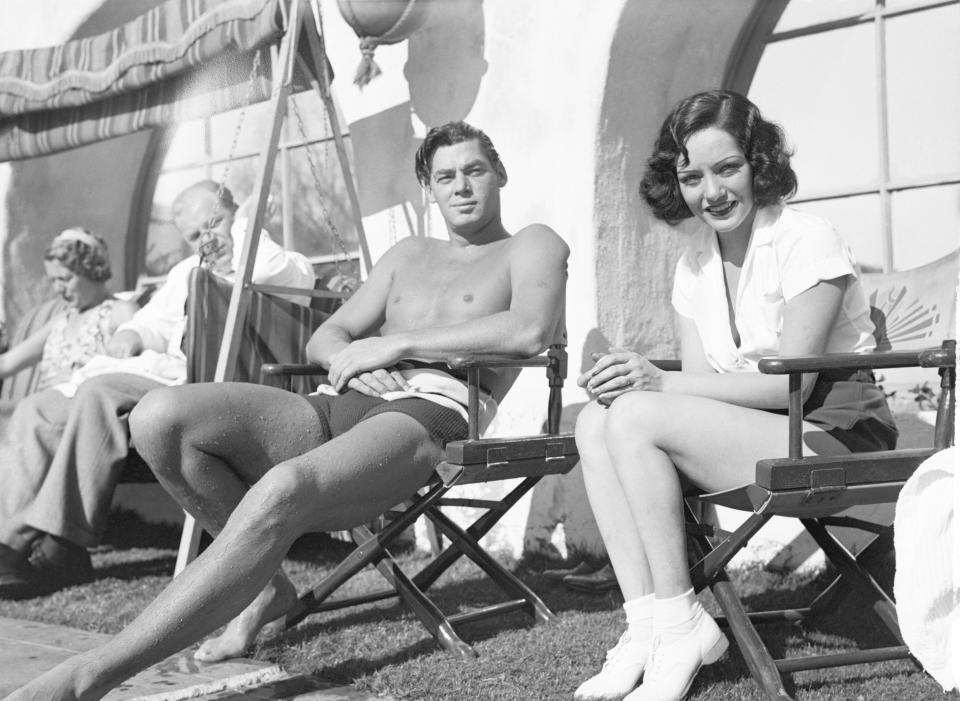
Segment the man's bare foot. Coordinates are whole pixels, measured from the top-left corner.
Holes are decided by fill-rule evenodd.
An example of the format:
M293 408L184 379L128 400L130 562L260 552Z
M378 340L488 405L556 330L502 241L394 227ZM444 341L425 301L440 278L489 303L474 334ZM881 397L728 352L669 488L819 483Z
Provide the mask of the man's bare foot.
M255 640L259 631L272 621L284 615L297 601L296 589L283 573L277 573L247 608L231 621L220 635L206 640L193 655L198 661L211 662L241 656Z

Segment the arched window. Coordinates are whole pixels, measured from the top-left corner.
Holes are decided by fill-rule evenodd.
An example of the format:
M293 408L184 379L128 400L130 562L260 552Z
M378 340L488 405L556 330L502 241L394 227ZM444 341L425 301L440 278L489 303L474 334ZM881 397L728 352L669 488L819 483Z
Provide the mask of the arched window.
M903 270L921 265L954 250L960 242L960 26L960 4L955 0L790 0L767 44L748 93L765 114L783 125L795 149L794 162L800 185L793 203L799 208L819 213L831 220L851 246L865 271Z
M358 247L356 231L330 125L318 94L307 90L290 99L274 170L269 203L264 226L274 240L309 257L321 276L334 273L336 266L356 276L358 268ZM262 102L205 119L188 122L168 130L160 139L143 191L143 200L150 216L141 220L148 231L135 262L141 283L162 276L189 252L171 222L172 199L188 185L202 179L212 179L230 188L241 209L237 216L252 215L255 204L252 198L262 150L270 124L269 102ZM349 152L349 135L343 135Z

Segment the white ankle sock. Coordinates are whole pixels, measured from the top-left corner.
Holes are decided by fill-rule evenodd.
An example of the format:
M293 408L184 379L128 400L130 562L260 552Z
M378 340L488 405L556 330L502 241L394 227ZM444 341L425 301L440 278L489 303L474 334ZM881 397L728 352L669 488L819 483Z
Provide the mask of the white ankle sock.
M655 595L649 594L624 602L623 607L626 615L627 629L631 632L631 637L639 639L644 637L649 639L652 635Z
M663 643L667 644L682 637L694 629L698 620L705 612L698 600L693 588L677 596L664 599L656 598L653 604L653 629L655 634L659 635Z

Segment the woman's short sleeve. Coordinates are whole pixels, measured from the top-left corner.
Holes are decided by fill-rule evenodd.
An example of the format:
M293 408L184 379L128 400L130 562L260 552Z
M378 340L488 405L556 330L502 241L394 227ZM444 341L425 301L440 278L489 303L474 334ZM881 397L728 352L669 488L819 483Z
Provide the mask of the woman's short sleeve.
M780 262L783 298L789 300L820 282L850 275L857 275L856 264L849 248L829 222L818 217L796 213L796 217L778 238L777 253Z

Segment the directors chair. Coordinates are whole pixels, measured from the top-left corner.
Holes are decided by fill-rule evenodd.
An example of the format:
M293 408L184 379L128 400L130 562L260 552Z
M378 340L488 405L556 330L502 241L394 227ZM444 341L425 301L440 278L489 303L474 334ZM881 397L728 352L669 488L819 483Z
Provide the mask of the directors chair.
M410 495L400 508L383 516L377 526L364 525L352 528L351 535L357 547L315 587L301 596L298 605L287 615L286 624L290 628L311 614L397 597L406 604L435 639L448 651L468 660L478 654L455 631L458 625L521 609L540 622L550 622L556 617L532 590L483 549L479 541L545 475L566 473L579 461L572 434L560 434L561 391L566 371L565 331L557 331L557 340L544 355L531 358L488 356L452 358L446 363L450 369L466 370L468 390L468 439L447 444L444 459L436 466L434 478L416 494ZM480 373L482 368L545 368L549 391L545 434L516 438L480 437L479 411ZM430 598L427 591L448 568L464 555L474 562L507 597L506 601L462 613L444 614ZM450 542L414 575L406 574L387 548L422 515ZM387 584L382 590L358 596L332 597L339 587L368 565L375 567ZM477 499L449 496L451 489L466 485L522 478L522 481L500 499ZM264 382L285 385L290 377L324 372L320 366L265 365ZM479 508L481 515L464 529L443 510L453 507Z
M800 671L910 657L901 637L893 597L877 580L875 573L893 551L892 525L844 514L852 506L894 504L903 485L924 459L953 444L956 372L955 349L956 296L959 251L927 265L905 272L864 276L863 282L870 298L878 343L876 352L762 359L759 364L761 373L789 375L789 445L785 447L786 456L758 461L754 484L718 493L690 495L687 500L687 521L692 543L694 587L698 590L709 586L725 615L719 622L729 628L750 671L767 699L790 699L783 676ZM927 448L802 457L801 373L860 368L875 370L908 367L937 368L942 382L932 445ZM838 574L807 608L747 613L725 575L724 566L749 543L752 536L773 516L797 518ZM890 646L825 655L774 659L753 624L763 622L796 622L831 611L853 588L869 604L898 644ZM694 507L704 504L720 505L750 513L733 533L724 533L697 519ZM873 535L869 543L854 556L828 528L856 528Z

